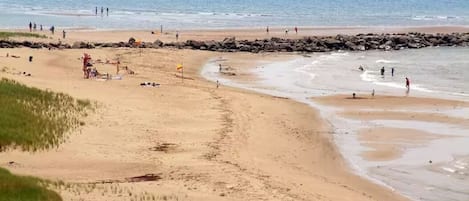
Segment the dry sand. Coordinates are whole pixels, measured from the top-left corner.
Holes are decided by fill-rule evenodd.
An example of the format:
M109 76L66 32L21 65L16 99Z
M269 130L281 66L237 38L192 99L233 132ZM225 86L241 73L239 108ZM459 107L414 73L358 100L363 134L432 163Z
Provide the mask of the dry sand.
M98 109L85 119L86 125L69 135L69 139L56 150L33 153L14 151L0 153L0 165L17 174L32 175L53 180L62 180L68 183L80 184L81 187L69 187L58 189L65 200L135 200L139 199L184 200L407 200L394 192L351 173L332 142L330 130L314 109L291 100L257 94L227 87L216 88L214 83L207 82L199 76L200 68L208 59L234 55L197 51L165 49L161 50L150 49L140 52L134 49L48 50L21 49L0 49L0 68L5 68L7 72L1 72L0 76L17 80L28 85L69 94L75 97L97 101ZM135 71L135 75L123 74L123 80L98 81L82 79L80 58L85 50L95 59L120 59L123 65ZM115 73L115 65L96 63L99 72ZM177 63L184 63L186 80L182 83L175 68ZM147 81L161 83L160 88L140 87L139 83ZM140 182L136 177L152 173L154 181ZM20 76L14 72L32 73L31 77ZM22 58L3 57L7 52ZM31 54L34 58L32 64L26 60ZM15 161L14 165L8 165L8 161ZM124 32L122 38L129 36ZM110 183L96 184L104 181Z

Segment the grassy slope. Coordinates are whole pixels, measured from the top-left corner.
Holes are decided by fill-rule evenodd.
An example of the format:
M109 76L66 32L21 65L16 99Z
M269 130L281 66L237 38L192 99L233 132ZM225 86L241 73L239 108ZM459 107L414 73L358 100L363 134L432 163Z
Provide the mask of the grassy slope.
M79 118L86 115L85 111L90 105L89 101L74 100L72 97L64 94L45 91L35 88L31 88L11 80L3 79L0 82L0 150L19 148L26 151L33 151L51 148L58 146L64 139L67 132L76 127L83 124ZM60 196L56 193L45 188L44 182L36 178L11 175L7 170L0 168L0 201L14 201L19 200L23 201L44 200L61 200Z
M0 168L0 201L62 201L61 197L55 192L47 189L42 186L44 186L42 181L36 178L30 177L18 176L10 174L7 170Z

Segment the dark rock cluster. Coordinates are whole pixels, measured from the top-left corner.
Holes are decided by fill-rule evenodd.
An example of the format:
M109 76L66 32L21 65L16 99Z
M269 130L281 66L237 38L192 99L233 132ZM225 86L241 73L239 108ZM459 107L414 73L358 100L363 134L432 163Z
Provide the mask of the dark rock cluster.
M340 50L355 51L378 50L395 50L420 48L432 46L469 46L469 33L434 34L416 33L388 34L373 34L368 34L348 35L326 36L314 36L297 39L274 38L258 40L236 40L234 37L226 38L222 41L206 41L188 40L184 42L175 42L165 43L159 40L152 42L142 42L136 43L134 38L130 38L128 42L106 43L74 42L75 44L31 42L27 41L21 42L6 40L0 40L0 48L14 48L18 47L41 48L80 49L105 48L120 48L124 47L131 48L169 48L188 49L203 50L225 52L250 52L254 53L263 52L324 52Z

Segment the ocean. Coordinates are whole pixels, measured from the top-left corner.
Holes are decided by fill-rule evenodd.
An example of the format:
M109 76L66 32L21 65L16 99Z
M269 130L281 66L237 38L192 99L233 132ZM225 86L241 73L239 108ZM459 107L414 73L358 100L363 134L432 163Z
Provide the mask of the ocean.
M153 29L162 26L171 29L200 29L261 27L270 26L274 27L291 26L399 26L452 25L469 25L469 1L465 0L333 0L326 1L322 0L180 0L141 0L137 1L119 0L82 0L78 1L64 0L0 0L0 28L26 28L29 21L48 26L54 25L59 28L102 29ZM95 16L95 7L98 7L98 14ZM110 9L108 16L106 12L106 8ZM102 16L101 7L105 8Z
M316 53L305 56L299 56L291 60L258 64L254 60L252 73L260 79L253 81L244 81L220 76L216 59L207 63L201 73L206 79L214 81L218 80L221 84L242 88L276 96L285 97L307 104L320 111L321 115L333 126L334 139L340 151L351 167L359 174L415 200L439 201L448 200L467 201L469 197L469 144L469 130L467 126L423 121L395 120L375 120L367 122L350 119L336 115L337 109L317 104L309 98L337 94L350 94L354 92L361 94L370 94L374 88L377 95L384 95L424 97L469 101L469 48L436 47L415 50L351 52ZM439 135L455 136L450 138L442 138L414 148L407 148L402 157L386 161L370 161L362 158L360 154L367 149L357 138L359 130L378 127L387 127L418 130ZM455 108L438 108L422 110L416 108L415 112L434 112L456 118L469 119L469 109ZM411 91L406 95L405 77L411 78ZM385 77L381 76L379 70L385 66ZM390 74L391 68L395 69L394 77ZM360 65L364 66L364 71L357 69ZM402 111L411 112L408 108Z

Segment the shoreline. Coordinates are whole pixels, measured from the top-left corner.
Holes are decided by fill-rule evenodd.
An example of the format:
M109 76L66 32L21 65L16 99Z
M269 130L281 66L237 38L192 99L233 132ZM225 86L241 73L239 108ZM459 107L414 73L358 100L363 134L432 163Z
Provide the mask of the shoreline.
M227 85L270 95L288 98L308 105L320 111L322 118L328 119L336 130L334 143L340 151L353 172L366 178L375 183L397 191L416 200L420 195L412 194L412 190L403 190L402 184L390 183L384 179L387 172L378 171L381 177L370 173L375 172L367 169L375 164L380 167L379 163L388 164L396 159L400 159L411 150L427 146L431 143L449 141L461 137L464 130L454 130L460 133L455 136L443 131L441 126L432 131L428 129L420 130L424 124L418 122L428 122L429 126L433 125L462 126L462 129L468 129L469 121L463 117L455 116L450 111L463 107L469 110L469 105L467 101L454 100L447 97L442 99L433 99L425 96L409 97L392 95L378 96L374 99L368 98L353 100L348 95L322 95L317 99L325 99L325 101L318 102L315 97L312 102L302 99L303 95L293 96L295 89L271 85L264 85L245 79L241 76L217 76L212 69L208 63L204 68L211 69L201 73L208 79L213 81L218 79ZM353 122L368 122L388 120L417 122L416 127L400 127L399 123L392 124L382 123L370 133L364 134L360 127L352 126L337 127L345 118ZM247 70L233 64L237 72L251 73L255 75L261 74L269 74L260 79L268 79L280 75L266 73L265 70L257 70L253 71L253 67L247 67ZM358 134L357 147L362 146L366 149L352 148L359 151L350 151L351 146L355 146L355 141L349 138ZM376 134L385 134L390 140L373 139ZM393 132L402 132L414 137L411 139L406 139ZM437 161L447 161L447 157L437 156L429 160ZM368 161L365 169L358 163L357 159ZM415 112L402 112L402 103L407 108ZM375 145L389 142L390 146L380 147ZM267 82L262 81L263 84L272 83L273 79ZM361 113L368 114L361 118ZM337 115L340 120L336 118L329 118ZM457 162L465 158L460 159L453 159ZM278 82L283 82L280 76ZM424 195L428 198L434 195ZM286 65L284 61L279 65ZM357 152L356 156L350 152ZM342 137L343 131L347 134ZM285 92L292 89L291 93ZM356 128L358 133L353 133Z

